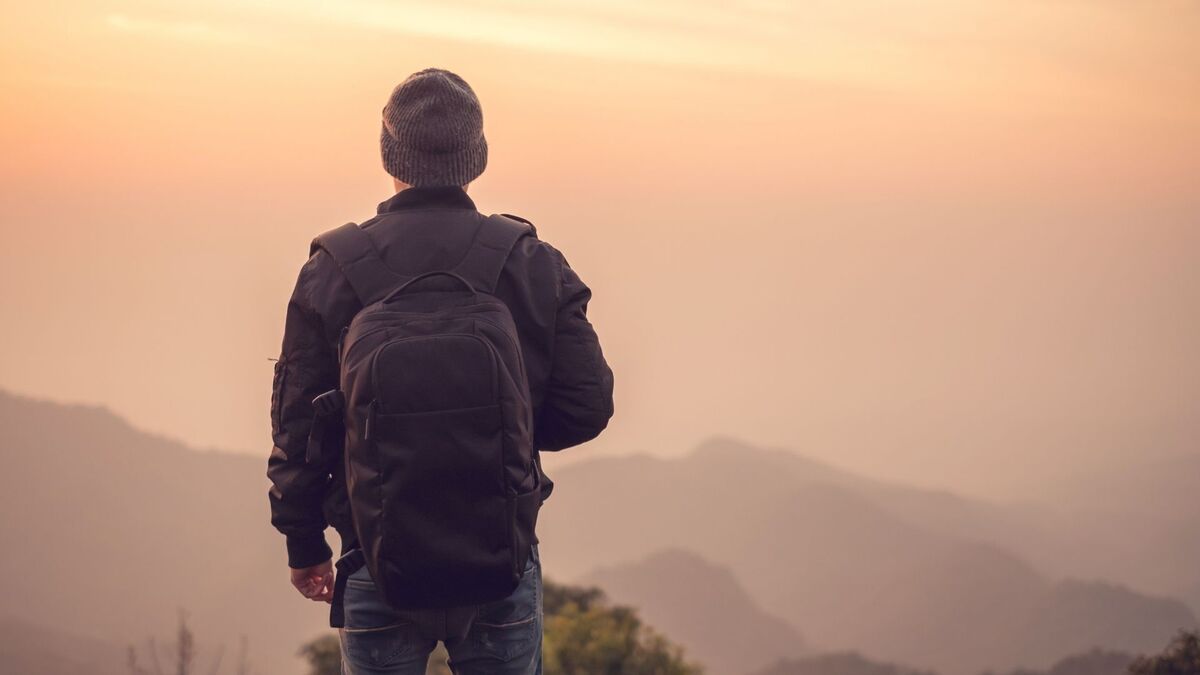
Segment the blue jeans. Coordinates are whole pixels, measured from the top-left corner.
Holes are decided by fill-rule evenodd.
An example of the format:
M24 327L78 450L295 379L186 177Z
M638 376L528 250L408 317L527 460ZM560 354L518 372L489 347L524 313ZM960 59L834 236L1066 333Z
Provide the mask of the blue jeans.
M451 670L458 675L542 675L542 588L540 558L535 544L520 585L508 598L481 606L465 637L445 641ZM345 627L339 630L344 675L424 675L430 654L438 641L425 635L411 613L395 610L385 603L365 566L348 577L344 594Z

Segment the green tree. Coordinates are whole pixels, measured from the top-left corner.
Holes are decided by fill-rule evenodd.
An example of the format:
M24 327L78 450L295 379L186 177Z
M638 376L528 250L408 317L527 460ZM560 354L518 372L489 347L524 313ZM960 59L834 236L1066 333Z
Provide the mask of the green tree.
M1129 674L1134 675L1195 675L1200 673L1200 633L1192 632L1181 632L1171 642L1161 655L1137 657L1129 668Z
M641 622L633 609L621 606L608 606L599 589L582 589L565 587L547 581L544 594L544 607L554 607L554 612L546 611L543 657L545 675L699 675L702 669L685 661L682 650Z

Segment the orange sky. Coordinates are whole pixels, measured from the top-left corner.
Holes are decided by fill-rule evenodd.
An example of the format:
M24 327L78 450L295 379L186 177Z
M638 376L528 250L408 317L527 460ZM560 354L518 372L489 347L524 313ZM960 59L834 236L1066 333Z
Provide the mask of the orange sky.
M492 164L471 190L482 210L524 214L561 250L597 292L592 312L618 376L618 418L591 452L679 452L715 432L775 443L866 472L970 491L1011 495L1033 470L1067 471L1074 461L1186 450L1200 427L1200 189L1200 7L1191 2L1036 1L684 2L481 0L463 3L142 1L5 4L0 31L0 181L2 339L0 387L49 398L106 404L139 426L205 446L267 454L270 363L278 350L284 304L312 235L348 220L365 220L389 191L377 157L378 112L392 86L410 72L431 65L452 68L471 81L483 101Z

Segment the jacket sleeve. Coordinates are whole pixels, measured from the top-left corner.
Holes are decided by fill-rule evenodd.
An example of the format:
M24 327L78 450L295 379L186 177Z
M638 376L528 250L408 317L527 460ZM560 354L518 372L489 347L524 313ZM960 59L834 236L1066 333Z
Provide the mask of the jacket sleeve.
M581 444L598 436L606 427L613 413L613 374L603 355L598 337L586 314L591 292L559 253L561 268L552 362L545 395L535 429L535 443L539 450L555 451Z
M336 356L325 339L321 319L312 308L306 285L306 273L312 260L301 272L288 306L281 355L275 366L271 405L271 423L274 446L268 461L267 474L272 484L269 493L273 525L286 536L289 566L296 568L310 567L330 559L333 555L324 537L326 522L322 506L330 481L328 466L306 463L307 442L313 418L312 398L337 386Z

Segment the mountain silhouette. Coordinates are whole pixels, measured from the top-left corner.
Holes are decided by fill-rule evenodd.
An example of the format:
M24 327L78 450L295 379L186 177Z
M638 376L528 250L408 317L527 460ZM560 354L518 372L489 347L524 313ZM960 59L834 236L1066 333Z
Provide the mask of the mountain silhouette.
M854 652L841 652L796 659L784 659L760 670L754 671L752 675L936 675L928 671L920 671L891 663L879 663L869 660Z
M1020 556L982 537L968 536L971 521L999 529L1016 527L1021 520L991 506L942 493L909 489L857 477L784 451L763 449L718 438L677 460L638 456L598 459L565 466L554 475L559 486L540 523L546 559L567 578L581 578L589 569L640 559L664 548L684 548L730 570L763 609L792 623L816 649L856 650L871 658L934 669L949 675L1026 666L1043 667L1061 657L1100 645L1134 652L1156 648L1177 629L1196 624L1192 613L1177 600L1144 596L1117 585L1049 578Z
M584 578L584 584L599 586L614 602L636 606L646 621L685 648L688 657L705 665L708 675L743 675L748 669L764 665L781 658L797 656L806 653L802 636L793 626L758 607L729 571L708 562L693 553L678 548L655 553L640 561L598 569Z
M739 586L752 601L739 605L746 616L786 621L814 649L854 649L873 659L936 668L944 675L1047 666L1062 656L1100 646L1132 652L1154 651L1178 629L1196 624L1181 602L1137 593L1115 583L1061 579L1031 564L995 533L1019 540L1026 515L951 495L866 480L792 454L718 439L677 460L635 456L585 461L552 470L558 485L539 526L547 577L576 581L602 568L631 570L628 579L657 579L665 597L683 598L696 585L690 610L718 621ZM327 606L302 599L288 584L283 540L269 525L264 459L196 449L138 430L101 408L47 403L0 392L1 453L6 471L0 473L0 539L0 572L7 580L4 619L116 648L174 635L179 609L187 610L201 650L233 649L247 635L251 663L262 672L296 672L298 645L327 631ZM655 562L654 556L675 548L708 561L690 566L697 575L670 574L678 565ZM675 621L645 597L643 610Z
M235 649L242 634L248 637L251 663L264 672L293 672L301 669L295 654L300 644L327 630L327 606L303 599L289 585L283 539L270 527L264 459L223 453L195 451L175 441L140 432L104 409L35 401L0 392L0 426L5 432L1 450L6 471L0 472L0 538L8 544L0 551L0 574L7 578L5 607L25 622L116 645L143 644L150 635L168 641L174 636L180 609L187 610L200 650Z
M129 675L126 666L126 650L118 645L16 620L12 618L0 618L0 673L15 675Z

